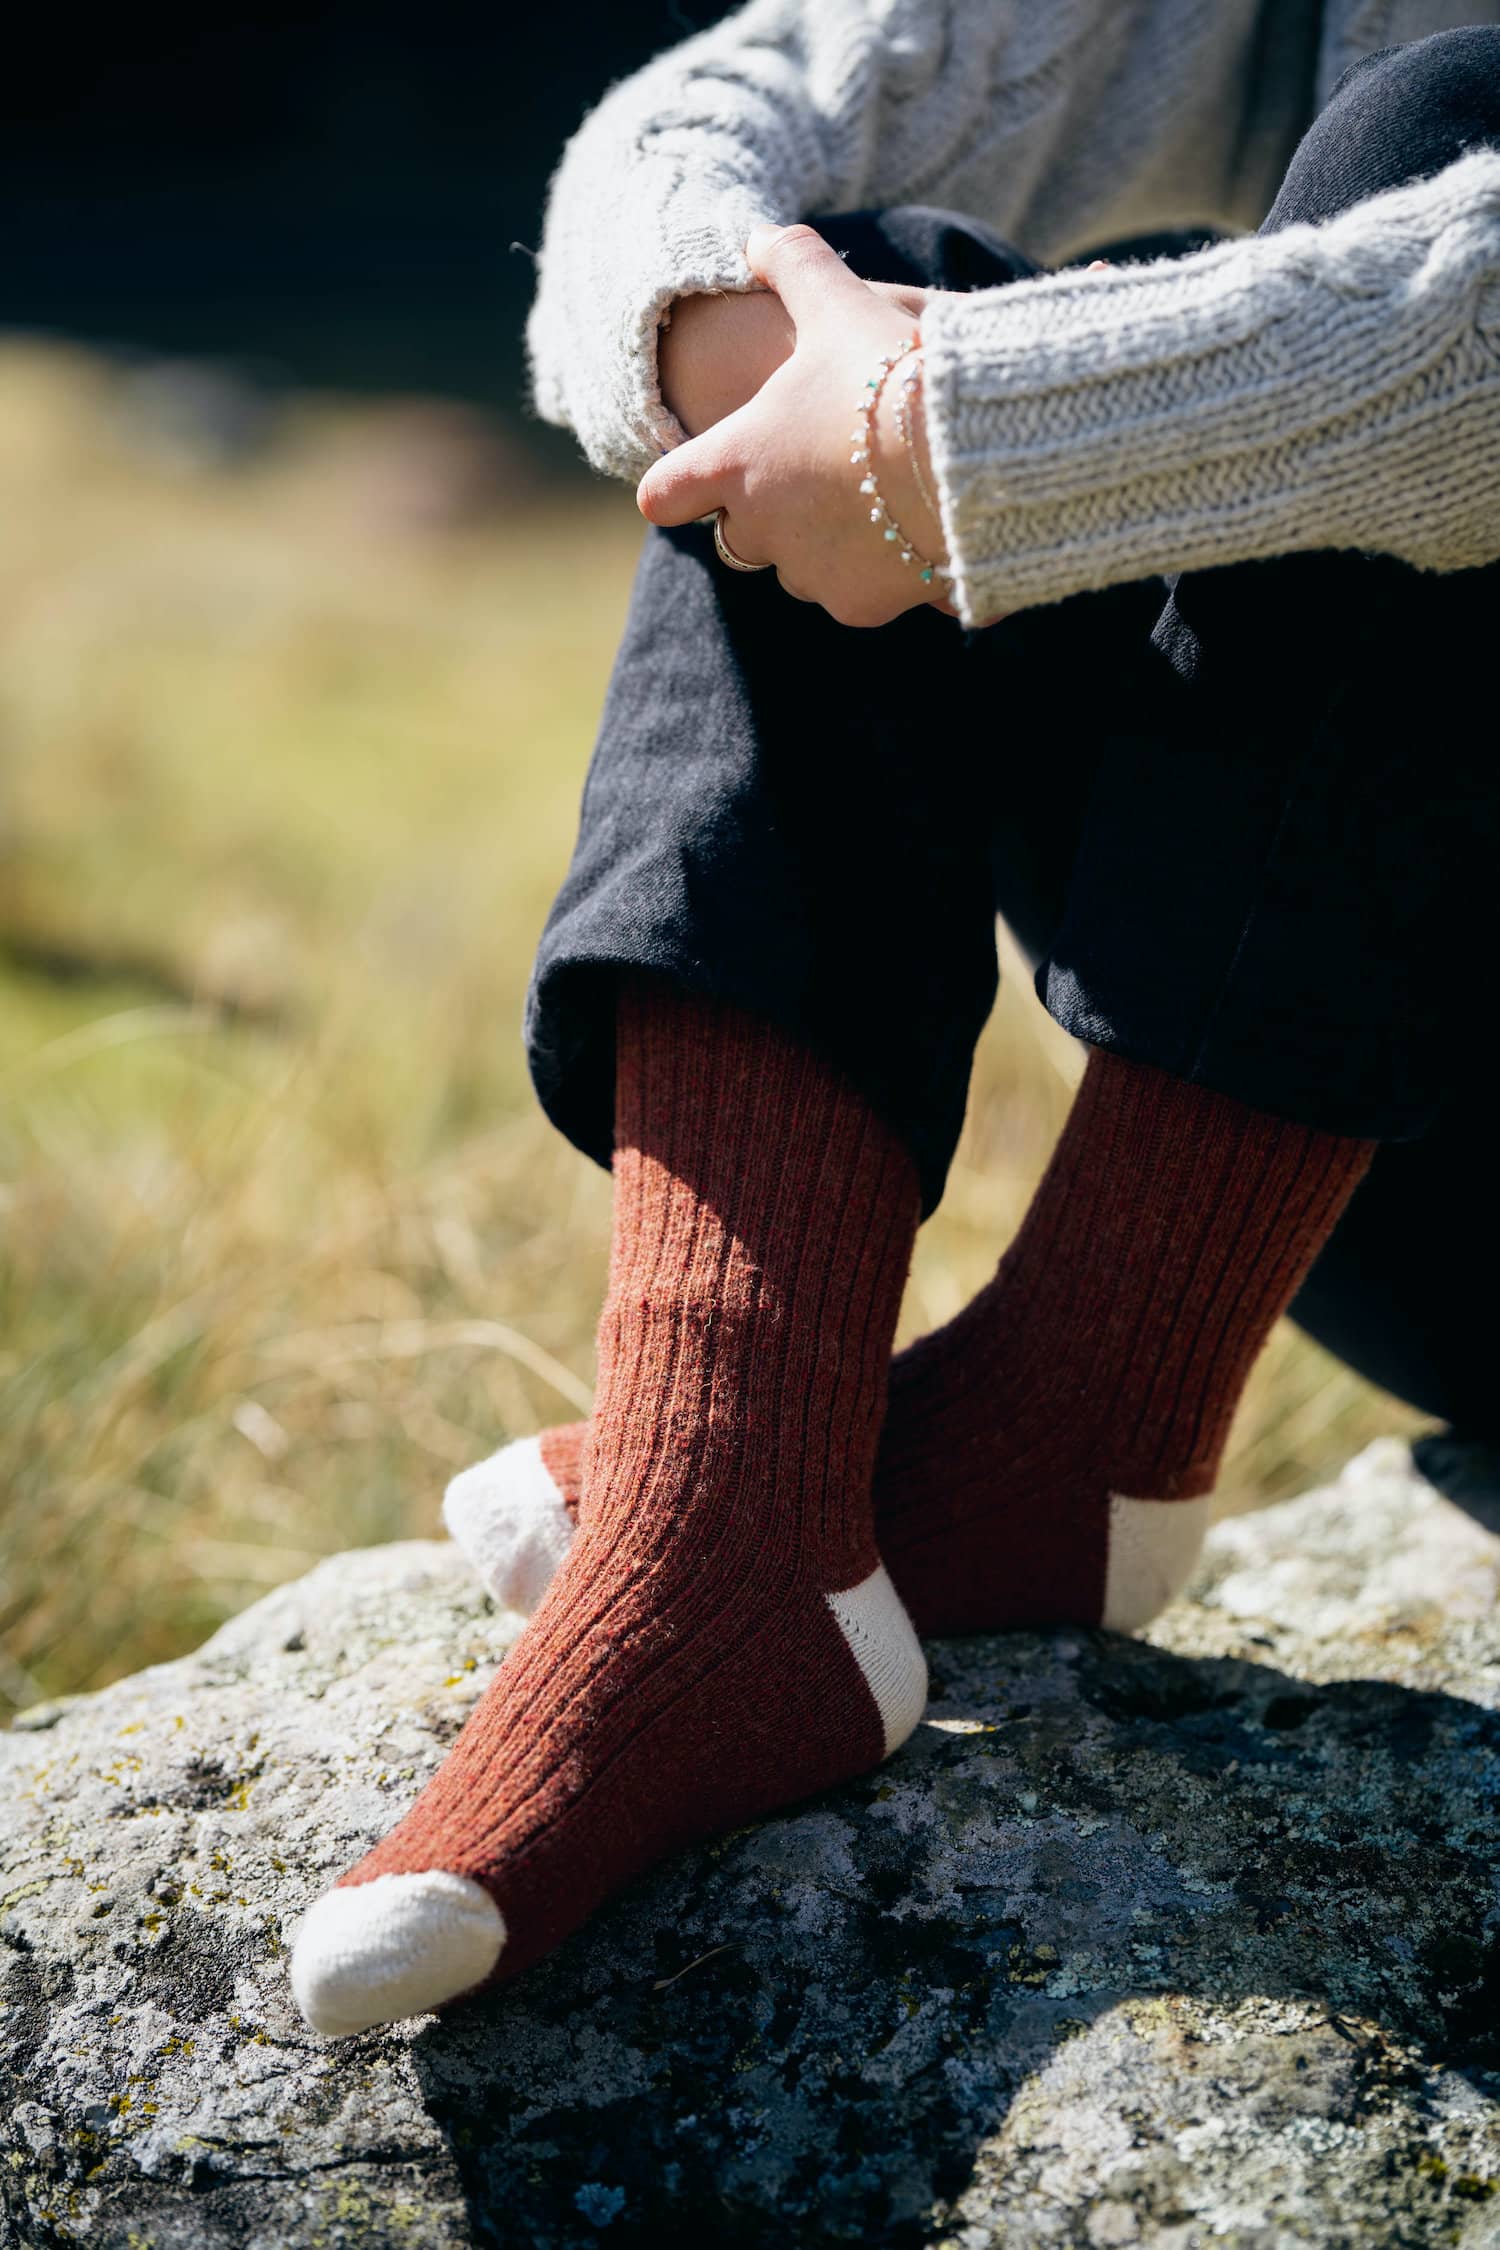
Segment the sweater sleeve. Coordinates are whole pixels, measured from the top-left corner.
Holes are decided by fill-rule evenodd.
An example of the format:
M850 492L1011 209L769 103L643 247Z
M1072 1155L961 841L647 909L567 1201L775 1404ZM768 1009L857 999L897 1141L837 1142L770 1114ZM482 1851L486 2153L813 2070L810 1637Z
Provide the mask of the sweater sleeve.
M870 10L855 0L825 0L804 9L782 0L760 0L728 22L689 40L611 90L569 143L550 189L527 341L534 403L542 418L574 430L594 467L634 480L682 434L662 403L657 372L656 339L663 312L677 295L753 287L742 246L756 223L785 223L819 195L836 165L845 110L855 108L869 67L866 49Z
M1119 581L1321 547L1381 551L1434 571L1476 566L1500 557L1500 152L1474 151L1432 178L1373 198L1326 224L1297 226L1168 261L1096 273L1070 272L930 304L922 322L928 431L959 612L970 623Z
M550 190L528 338L534 404L543 418L573 428L596 467L635 479L681 434L662 405L655 350L661 314L677 295L752 287L742 248L752 227L883 202L948 203L1012 232L1040 257L1160 222L1185 199L1197 217L1232 222L1239 215L1223 152L1247 143L1245 80L1261 0L1147 6L1140 0L756 0L674 49L611 90L569 143Z

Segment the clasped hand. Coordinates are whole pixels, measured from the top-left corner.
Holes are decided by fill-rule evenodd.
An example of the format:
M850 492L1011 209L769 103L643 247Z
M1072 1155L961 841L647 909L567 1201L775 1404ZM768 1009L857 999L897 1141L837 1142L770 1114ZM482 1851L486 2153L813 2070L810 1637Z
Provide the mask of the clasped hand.
M927 292L860 281L812 227L759 228L746 246L751 269L773 294L679 299L662 342L662 379L667 403L693 436L650 468L637 490L640 510L654 525L682 525L724 510L723 534L746 562L772 564L786 593L823 606L836 621L850 626L878 627L920 603L949 609L940 580L928 586L871 522L869 501L858 492L862 470L850 460L858 404L881 360L911 337ZM884 400L875 461L882 497L911 538L932 558L942 553L942 534L920 494L909 456L892 436Z

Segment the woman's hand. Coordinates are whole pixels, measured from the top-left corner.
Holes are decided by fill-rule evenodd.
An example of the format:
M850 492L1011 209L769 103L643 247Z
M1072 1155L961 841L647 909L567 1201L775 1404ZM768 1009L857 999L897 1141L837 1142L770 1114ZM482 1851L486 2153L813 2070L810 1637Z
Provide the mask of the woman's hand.
M796 341L792 319L780 297L771 288L751 292L694 294L674 300L671 320L661 333L658 356L660 383L665 404L686 432L694 438L746 404L791 355ZM889 302L903 309L914 324L931 292L907 284L879 283L868 285Z
M912 293L878 289L857 279L811 227L757 230L746 249L752 269L773 290L794 332L792 353L767 375L754 363L744 373L757 384L748 400L654 465L640 484L637 503L652 523L676 526L725 509L724 536L746 561L774 563L782 586L799 599L817 601L840 623L876 626L923 602L946 606L940 580L923 585L917 564L902 565L897 548L870 519L871 499L858 491L865 467L850 460L860 403L881 360L913 333ZM890 396L883 395L873 466L883 499L926 557L938 556L942 533L920 497L910 461L892 433ZM685 407L731 394L733 371L725 360ZM767 354L776 332L761 313ZM683 307L678 305L667 340L676 332Z

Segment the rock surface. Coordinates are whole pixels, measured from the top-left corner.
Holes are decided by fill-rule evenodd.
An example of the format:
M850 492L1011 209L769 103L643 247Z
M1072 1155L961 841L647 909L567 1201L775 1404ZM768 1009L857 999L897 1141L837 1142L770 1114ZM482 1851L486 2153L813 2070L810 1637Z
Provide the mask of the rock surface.
M417 1543L340 1558L256 1605L192 1657L27 1717L0 1745L0 2244L130 2250L268 2250L821 2244L1273 2250L1500 2244L1500 1543L1422 1481L1394 1442L1363 1455L1336 1488L1218 1528L1196 1590L1138 1643L1088 1631L938 1644L929 1719L882 1773L663 1869L517 1986L450 2014L332 2046L302 2029L285 1982L286 1931L304 1907L410 1800L516 1629L474 1590L452 1548Z

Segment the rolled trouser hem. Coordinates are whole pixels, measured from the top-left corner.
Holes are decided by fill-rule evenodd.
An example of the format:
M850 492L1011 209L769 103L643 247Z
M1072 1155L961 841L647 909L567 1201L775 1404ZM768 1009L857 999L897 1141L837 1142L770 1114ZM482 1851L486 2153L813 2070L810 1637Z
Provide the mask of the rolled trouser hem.
M1443 1094L1433 1088L1338 1082L1335 1071L1342 1047L1326 1026L1272 1028L1259 1018L1240 1036L1224 1028L1207 1037L1182 1035L1202 1006L1196 991L1177 998L1159 986L1138 1005L1103 995L1073 970L1048 960L1036 972L1036 990L1052 1019L1079 1041L1244 1103L1248 1107L1316 1130L1354 1139L1395 1142L1416 1140L1430 1129L1442 1106Z
M770 991L751 974L735 974L735 966L667 955L654 948L622 944L602 950L558 952L539 967L528 998L525 1031L528 1064L536 1095L550 1122L582 1153L606 1169L613 1163L615 1094L615 1019L619 981L625 975L649 973L687 994L738 1009L773 1024L837 1068L909 1149L918 1173L923 1218L931 1215L941 1198L961 1125L972 1041L965 1033L960 1052L938 1058L924 1088L929 1100L906 1098L850 1058L821 1014Z

